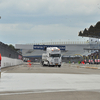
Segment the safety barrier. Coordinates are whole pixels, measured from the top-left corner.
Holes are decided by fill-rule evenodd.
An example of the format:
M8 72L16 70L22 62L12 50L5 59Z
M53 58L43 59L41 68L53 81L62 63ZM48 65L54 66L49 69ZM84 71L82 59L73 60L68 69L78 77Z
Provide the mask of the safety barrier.
M15 59L6 57L2 57L1 64L1 68L6 67L18 65L23 64L23 61L20 59Z

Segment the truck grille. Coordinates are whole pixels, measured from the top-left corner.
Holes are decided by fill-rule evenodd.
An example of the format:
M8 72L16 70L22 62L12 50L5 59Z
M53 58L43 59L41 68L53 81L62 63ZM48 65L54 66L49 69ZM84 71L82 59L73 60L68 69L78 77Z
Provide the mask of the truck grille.
M57 63L58 63L58 59L54 59L54 62Z

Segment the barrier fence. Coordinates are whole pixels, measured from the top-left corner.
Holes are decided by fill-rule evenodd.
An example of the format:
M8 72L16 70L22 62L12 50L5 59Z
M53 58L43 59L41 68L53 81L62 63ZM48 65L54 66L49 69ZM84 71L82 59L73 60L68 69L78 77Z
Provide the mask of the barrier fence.
M7 45L1 42L0 43L0 52L1 56L6 57L12 58L21 59L22 57L19 53L11 48ZM21 56L21 57L20 58L20 56Z
M58 42L47 42L35 43L29 43L30 46L30 44L35 45L53 45L56 44L54 45L58 44L56 45L63 44L91 44L91 42L87 41L62 41ZM100 44L99 40L98 42L97 42L93 44L98 44L96 45Z

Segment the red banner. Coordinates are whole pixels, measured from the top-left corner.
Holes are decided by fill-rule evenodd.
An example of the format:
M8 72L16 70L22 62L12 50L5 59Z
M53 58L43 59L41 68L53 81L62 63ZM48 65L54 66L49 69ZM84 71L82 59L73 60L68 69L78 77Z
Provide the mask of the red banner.
M2 58L1 57L1 53L0 56L0 61Z
M22 61L22 56L20 55L19 54L18 59L21 59Z

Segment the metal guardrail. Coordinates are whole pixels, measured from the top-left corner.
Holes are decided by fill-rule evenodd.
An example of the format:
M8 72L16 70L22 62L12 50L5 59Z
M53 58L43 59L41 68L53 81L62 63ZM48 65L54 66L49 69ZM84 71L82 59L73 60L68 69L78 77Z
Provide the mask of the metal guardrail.
M60 42L47 42L35 43L28 43L28 45L59 45L72 44L91 44L91 42L87 41L64 41ZM98 43L93 43L96 44L100 44L100 40Z
M70 44L90 44L90 42L88 41L64 41L60 42L47 42L35 43L27 43L30 45L58 45L61 44L59 45ZM99 41L99 43L100 43L100 42Z

